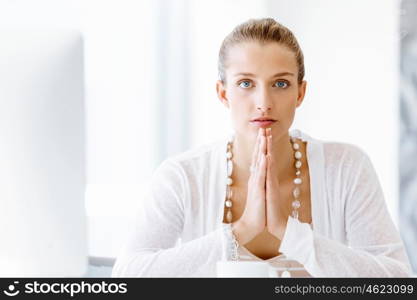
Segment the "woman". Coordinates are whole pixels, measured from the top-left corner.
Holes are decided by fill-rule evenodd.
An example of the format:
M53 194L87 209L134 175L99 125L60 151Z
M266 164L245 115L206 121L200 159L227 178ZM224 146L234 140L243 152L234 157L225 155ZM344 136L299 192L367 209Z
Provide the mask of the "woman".
M298 268L291 276L348 277L402 277L410 275L410 267L399 235L388 213L380 185L370 160L364 152L353 145L315 140L299 130L289 131L297 108L302 104L306 90L302 51L290 30L269 18L249 21L238 26L224 40L219 53L219 71L220 79L217 83L217 93L220 100L230 111L235 133L232 138L194 149L164 161L154 173L149 197L143 201L130 239L118 258L112 276L205 277L216 276L216 262L223 260L243 260L266 261L272 266Z

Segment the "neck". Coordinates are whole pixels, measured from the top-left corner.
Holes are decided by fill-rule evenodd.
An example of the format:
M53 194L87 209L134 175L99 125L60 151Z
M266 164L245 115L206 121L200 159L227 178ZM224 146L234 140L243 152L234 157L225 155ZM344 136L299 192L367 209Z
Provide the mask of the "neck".
M234 186L239 187L245 186L249 180L250 172L250 166L252 162L252 156L254 149L256 137L244 135L239 135L236 133L233 145L233 158L234 168L233 172L234 182ZM294 156L294 151L292 148L288 132L287 132L280 136L272 135L272 149L271 153L272 157L276 163L277 169L276 175L281 182L283 182L294 173L294 165L295 161Z

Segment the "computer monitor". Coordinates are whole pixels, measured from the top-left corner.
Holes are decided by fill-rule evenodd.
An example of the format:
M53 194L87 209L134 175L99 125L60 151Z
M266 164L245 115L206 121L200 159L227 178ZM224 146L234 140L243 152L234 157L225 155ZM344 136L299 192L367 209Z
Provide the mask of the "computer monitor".
M46 31L0 29L0 227L0 277L78 277L87 273L87 235L84 197L86 183L85 160L85 121L83 61L83 44L80 32L68 30L56 30Z

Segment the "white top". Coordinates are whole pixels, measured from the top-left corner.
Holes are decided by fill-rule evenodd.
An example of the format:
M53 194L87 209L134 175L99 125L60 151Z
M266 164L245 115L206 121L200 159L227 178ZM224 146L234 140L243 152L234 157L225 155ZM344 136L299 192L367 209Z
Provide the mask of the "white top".
M307 142L307 158L310 175L310 185L312 209L312 226L289 217L286 231L278 251L284 254L265 261L274 266L299 266L302 271L297 276L330 277L406 277L411 276L411 268L401 240L388 212L380 184L369 157L359 147L349 144L319 141L298 130L292 130L289 134ZM216 277L216 261L230 260L233 252L231 225L223 223L227 171L226 158L227 138L220 141L193 149L171 158L166 159L155 171L147 198L140 201L138 214L126 245L116 260L112 275L116 277ZM242 260L262 260L249 252L246 248L239 246L238 251Z

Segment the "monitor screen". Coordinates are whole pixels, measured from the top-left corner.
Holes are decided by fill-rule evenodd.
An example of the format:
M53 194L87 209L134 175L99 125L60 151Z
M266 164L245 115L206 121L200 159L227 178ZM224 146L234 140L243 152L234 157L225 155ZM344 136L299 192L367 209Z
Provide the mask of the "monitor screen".
M85 205L84 201L86 181L85 162L85 122L83 62L83 46L81 33L69 30L41 31L0 29L0 233L2 243L0 250L0 277L18 277L22 276L35 277L66 277L83 276L87 269L87 251Z

